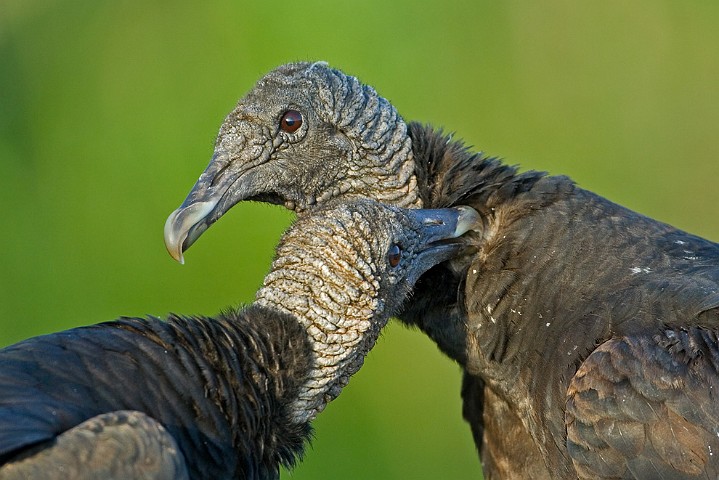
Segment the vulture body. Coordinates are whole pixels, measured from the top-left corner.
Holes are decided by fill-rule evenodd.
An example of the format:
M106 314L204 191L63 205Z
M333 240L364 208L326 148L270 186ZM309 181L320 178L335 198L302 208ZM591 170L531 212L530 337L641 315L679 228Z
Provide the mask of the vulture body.
M337 395L360 366L390 315L397 310L419 276L432 266L457 254L462 247L461 240L449 242L472 226L477 217L471 209L404 210L366 200L327 206L297 222L282 238L272 268L252 305L211 318L170 316L167 320L126 318L34 338L0 349L0 479L32 478L257 479L278 478L280 465L292 466L301 455L310 434L310 421Z
M357 79L319 62L282 65L262 78L227 117L221 127L212 160L182 205L167 219L166 240L170 253L178 259L203 231L240 200L260 200L287 206L302 214L329 199L367 197L407 207L445 207L464 203L477 210L483 220L472 236L476 252L429 270L418 282L399 318L423 330L464 369L464 416L470 423L487 478L717 478L719 472L719 404L714 386L719 379L719 245L630 211L579 187L566 177L524 172L476 152L431 127L403 121L391 104Z

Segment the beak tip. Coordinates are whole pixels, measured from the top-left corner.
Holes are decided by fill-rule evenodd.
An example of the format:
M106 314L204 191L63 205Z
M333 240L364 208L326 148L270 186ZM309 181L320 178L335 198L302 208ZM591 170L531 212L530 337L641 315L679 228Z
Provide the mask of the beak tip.
M177 262L183 266L185 262L183 254L180 250L170 250L170 248L168 248L168 252L173 259Z
M178 232L176 222L180 210L179 209L172 212L165 223L164 234L164 240L167 251L172 258L180 264L184 264L183 250L182 246L184 238L184 234L178 235Z
M213 210L220 199L214 198L208 201L191 203L186 206L182 206L170 214L164 226L164 237L165 245L169 254L180 264L184 264L183 252L190 246L209 225L207 221L207 217Z
M468 231L472 230L479 225L481 218L478 212L473 208L466 206L456 207L459 212L455 233L456 238L460 236Z

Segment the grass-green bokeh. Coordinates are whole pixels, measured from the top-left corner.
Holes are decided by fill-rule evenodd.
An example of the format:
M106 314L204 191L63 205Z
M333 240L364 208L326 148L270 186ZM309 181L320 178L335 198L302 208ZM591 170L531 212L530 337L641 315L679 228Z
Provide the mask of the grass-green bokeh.
M242 204L206 233L188 253L185 267L173 263L162 246L162 229L166 216L177 207L211 156L213 138L224 115L259 76L283 61L322 58L371 84L396 105L404 117L439 124L479 148L525 167L570 175L583 185L627 206L700 235L719 241L719 3L710 1L502 2L465 1L255 2L4 0L0 9L0 199L3 208L0 241L0 347L30 336L128 315L215 313L226 306L249 302L267 270L275 244L292 215L276 206ZM453 479L481 477L470 435L461 418L458 369L422 335L393 324L348 388L316 421L316 440L292 478Z

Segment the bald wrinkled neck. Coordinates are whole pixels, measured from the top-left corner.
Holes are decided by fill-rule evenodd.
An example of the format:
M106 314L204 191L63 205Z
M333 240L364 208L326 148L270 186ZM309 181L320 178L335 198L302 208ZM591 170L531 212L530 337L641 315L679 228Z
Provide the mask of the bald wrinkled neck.
M291 315L303 326L309 337L314 357L307 381L301 386L298 397L293 406L294 416L298 422L310 421L332 400L337 397L352 375L362 366L365 356L377 340L380 331L388 319L384 312L384 305L377 299L378 283L373 277L374 268L361 259L347 244L347 251L338 251L337 245L322 252L304 250L303 245L281 246L278 250L278 258L273 265L273 270L265 279L264 285L256 294L256 303ZM329 262L333 263L332 268L326 266Z
M351 161L344 178L335 185L333 190L316 200L321 201L341 195L370 197L380 202L407 208L423 208L419 192L411 143L406 124L394 107L371 87L363 84L356 78L328 68L327 74L313 78L314 87L318 90L319 112L324 115L323 121L338 127L352 141L354 150L351 154Z

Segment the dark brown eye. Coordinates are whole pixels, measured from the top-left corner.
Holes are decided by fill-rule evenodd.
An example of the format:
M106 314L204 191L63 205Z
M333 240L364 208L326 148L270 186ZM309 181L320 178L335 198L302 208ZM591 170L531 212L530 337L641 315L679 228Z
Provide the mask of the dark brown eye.
M397 266L400 262L401 258L401 248L397 244L393 244L390 248L388 252L387 257L389 265L393 268Z
M296 131L302 124L303 119L301 113L295 110L287 110L283 115L280 121L280 128L287 133L291 133Z

